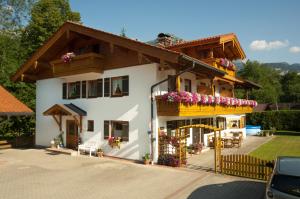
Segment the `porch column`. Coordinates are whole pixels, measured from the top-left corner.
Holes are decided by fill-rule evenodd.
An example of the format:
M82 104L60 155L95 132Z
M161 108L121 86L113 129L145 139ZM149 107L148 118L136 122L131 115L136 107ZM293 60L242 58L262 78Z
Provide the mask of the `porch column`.
M180 82L180 76L177 76L176 79L176 91L180 92L181 83Z

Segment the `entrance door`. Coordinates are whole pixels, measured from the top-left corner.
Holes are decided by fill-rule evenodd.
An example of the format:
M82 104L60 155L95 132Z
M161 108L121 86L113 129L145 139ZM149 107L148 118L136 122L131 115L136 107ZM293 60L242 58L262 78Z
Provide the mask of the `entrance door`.
M74 149L78 148L77 147L78 135L78 128L75 122L75 120L67 120L66 123L66 142L67 148Z

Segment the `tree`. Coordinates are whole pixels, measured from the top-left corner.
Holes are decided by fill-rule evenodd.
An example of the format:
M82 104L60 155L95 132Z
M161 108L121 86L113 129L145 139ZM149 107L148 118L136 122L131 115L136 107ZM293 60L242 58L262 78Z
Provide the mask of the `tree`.
M281 100L284 102L290 102L299 103L300 101L300 75L299 75L295 72L288 72L281 78L281 82L283 93L282 97L281 95Z
M263 87L260 89L256 90L252 90L250 93L250 97L257 100L260 103L275 103L279 102L279 98L282 92L281 89L280 79L280 75L279 72L256 61L247 61L243 68L238 72L238 75L244 78L257 83L261 85Z
M21 28L27 21L28 20L31 7L35 0L1 0L0 3L0 30L6 30L4 31L11 30L17 30Z
M69 20L69 21L80 22L80 13L71 11L70 5L68 0L41 0L33 5L31 12L31 18L28 25L22 35L22 39L21 41L23 49L27 49L24 55L25 59L29 56L38 48L65 22Z

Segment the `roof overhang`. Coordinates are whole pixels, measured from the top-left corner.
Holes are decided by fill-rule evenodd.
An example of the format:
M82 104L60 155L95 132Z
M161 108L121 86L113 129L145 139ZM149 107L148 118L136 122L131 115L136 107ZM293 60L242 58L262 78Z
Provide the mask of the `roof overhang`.
M13 116L29 116L34 115L34 112L0 112L0 116L10 116L8 117Z
M175 51L164 48L154 46L138 41L124 37L119 36L99 30L84 26L80 24L72 22L66 22L37 50L35 52L17 71L11 78L13 82L21 80L21 81L34 82L39 79L44 79L54 77L56 76L49 77L39 76L39 74L33 74L32 70L33 71L38 68L39 64L46 64L42 62L45 55L46 55L53 51L52 46L58 43L62 43L67 40L71 33L75 33L82 36L91 38L108 43L112 45L118 46L135 51L139 54L155 58L156 61L151 61L154 62L160 63L160 61L177 65L181 65L193 59L187 56ZM212 72L214 74L222 75L222 72L198 60L195 59L194 60L201 69Z
M256 83L249 80L244 79L240 78L235 77L237 78L235 79L239 79L238 80L242 82L240 83L239 81L237 84L238 87L242 87L248 89L261 89L262 87L262 86Z
M199 73L204 73L208 74L212 76L219 76L221 77L227 74L227 73L223 71L211 66L208 64L204 62L189 56L185 55L186 54L181 54L181 56L179 58L179 63L190 66L193 64L195 64L195 68L193 70L194 72Z
M232 43L232 45L239 55L237 58L240 59L245 59L246 57L246 55L240 44L240 43L237 37L234 33L229 33L227 34L219 35L205 38L189 41L184 42L170 46L167 47L167 49L178 51L180 49L191 48L195 47L200 48L206 47L213 48L218 47L226 48L225 44L228 43Z

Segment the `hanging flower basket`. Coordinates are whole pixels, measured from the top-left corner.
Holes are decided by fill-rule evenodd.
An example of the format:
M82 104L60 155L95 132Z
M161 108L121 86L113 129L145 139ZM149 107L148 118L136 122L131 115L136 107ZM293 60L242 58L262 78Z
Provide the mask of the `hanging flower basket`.
M120 149L121 142L121 138L119 137L109 137L108 142L108 143L111 147L112 148L116 148Z
M68 63L72 61L72 60L75 56L76 55L72 52L67 52L69 53L64 54L61 58L64 63Z

